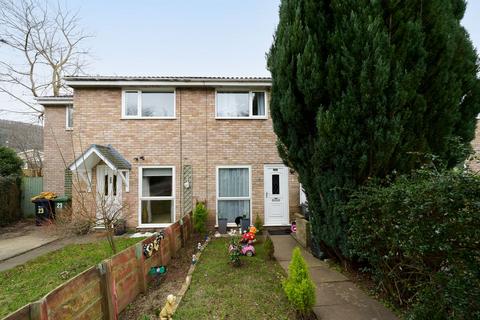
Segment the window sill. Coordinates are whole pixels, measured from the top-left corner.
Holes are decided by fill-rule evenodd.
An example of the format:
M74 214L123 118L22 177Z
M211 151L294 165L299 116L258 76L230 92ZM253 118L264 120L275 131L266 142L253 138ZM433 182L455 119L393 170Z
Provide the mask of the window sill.
M162 223L160 224L141 224L136 227L138 229L143 229L160 228L165 228L170 226L174 223Z
M178 118L174 117L122 117L119 119L124 120L175 120Z
M65 131L73 131L73 127L67 127L66 126Z
M268 120L268 117L215 117L216 120Z

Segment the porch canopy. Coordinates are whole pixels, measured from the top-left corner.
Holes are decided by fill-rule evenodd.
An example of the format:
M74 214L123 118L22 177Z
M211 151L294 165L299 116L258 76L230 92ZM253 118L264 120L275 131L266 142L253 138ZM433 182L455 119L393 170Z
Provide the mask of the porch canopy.
M131 164L115 149L110 145L105 146L96 144L92 144L89 148L72 163L69 167L70 171L75 171L82 180L86 182L88 191L91 191L92 171L93 168L102 161L112 170L120 176L125 186L125 191L129 193L129 173L131 169Z

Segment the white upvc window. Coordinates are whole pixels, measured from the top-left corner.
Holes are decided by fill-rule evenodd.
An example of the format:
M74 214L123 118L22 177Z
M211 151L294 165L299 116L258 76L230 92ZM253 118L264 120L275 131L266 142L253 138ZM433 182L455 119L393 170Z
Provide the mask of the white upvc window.
M66 107L66 130L73 130L73 115L74 109L72 105L70 105Z
M217 200L216 204L217 220L221 218L226 218L229 225L235 225L235 218L239 216L245 216L251 219L252 204L251 197L252 192L251 175L251 166L217 166L216 195Z
M175 101L175 89L147 89L143 90L131 89L127 89L122 91L122 118L127 119L175 119L176 110Z
M171 166L147 166L139 168L139 227L165 227L175 222L175 167Z
M216 119L267 119L267 93L263 90L216 90Z

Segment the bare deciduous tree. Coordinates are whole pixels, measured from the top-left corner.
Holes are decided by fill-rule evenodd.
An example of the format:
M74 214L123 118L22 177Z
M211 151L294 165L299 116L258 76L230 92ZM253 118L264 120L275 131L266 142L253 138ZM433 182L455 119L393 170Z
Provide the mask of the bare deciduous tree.
M6 57L9 50L13 58L9 61L0 60L0 91L8 95L28 107L34 112L42 114L42 110L28 98L43 95L49 95L58 96L69 91L63 84L63 75L70 74L79 74L86 65L85 57L89 54L83 47L85 41L89 36L80 28L77 14L60 5L52 6L39 0L0 0L0 48L1 56Z
M83 166L72 172L72 207L63 216L59 215L56 216L56 225L60 231L66 231L68 234L88 232L96 227L105 231L105 235L113 253L118 252L114 240L115 230L117 226L124 222L130 209L130 205L127 200L120 197L119 201L115 201L111 193L98 189L97 184L90 175L79 173L90 170L86 167L84 155L76 156L75 148L76 146L74 139L77 139L80 150L84 150L80 136L71 135L71 143L74 159L82 159ZM69 170L67 160L67 156L59 145L53 130L51 132L63 162L65 170Z

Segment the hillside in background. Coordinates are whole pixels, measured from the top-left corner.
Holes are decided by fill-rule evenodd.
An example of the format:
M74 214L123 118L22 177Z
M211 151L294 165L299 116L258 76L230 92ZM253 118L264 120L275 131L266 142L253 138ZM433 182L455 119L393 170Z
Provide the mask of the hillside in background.
M7 146L13 148L19 152L28 150L33 149L43 151L43 127L38 125L34 125L26 123L14 121L4 120L0 120L0 146Z

